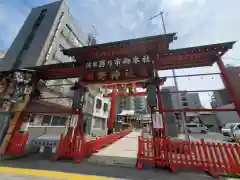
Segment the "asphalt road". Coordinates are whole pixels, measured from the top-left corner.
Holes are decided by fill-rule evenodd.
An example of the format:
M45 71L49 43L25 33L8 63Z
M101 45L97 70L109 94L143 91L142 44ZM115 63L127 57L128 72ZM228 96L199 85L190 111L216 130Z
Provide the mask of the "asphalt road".
M202 180L206 180L215 179L202 172L185 172L172 173L166 170L158 169L148 169L138 170L135 168L124 167L118 166L102 165L91 163L84 161L79 164L77 164L72 161L61 161L53 162L46 160L41 160L36 156L34 157L30 157L17 160L5 160L1 162L1 166L7 167L20 168L32 169L43 170L57 171L69 173L75 173L84 175L99 176L108 177L114 180L121 180L119 179L126 180L162 180L160 179L169 180L183 180L187 179ZM22 175L13 175L2 172L0 175L0 180L2 180L2 176L7 180L17 180L21 179L21 180L25 179L40 180L39 177L35 177L29 176L29 177ZM50 180L48 177L42 180Z
M202 138L206 141L214 142L227 143L232 143L229 141L225 140L225 139L222 135L221 133L209 132L205 134L201 133L190 133L189 136L190 134L190 139L193 140L200 140ZM185 137L184 133L183 135L182 133L179 137L182 139L186 138Z
M197 133L191 133L190 135L191 139L196 140L200 140L198 139L204 138L205 141L216 141L214 142L218 141L223 142L225 141L224 138L221 133L209 132L205 134Z
M3 180L59 180L55 178L50 178L39 176L24 175L14 174L4 173L0 173L0 177L1 175L0 179Z

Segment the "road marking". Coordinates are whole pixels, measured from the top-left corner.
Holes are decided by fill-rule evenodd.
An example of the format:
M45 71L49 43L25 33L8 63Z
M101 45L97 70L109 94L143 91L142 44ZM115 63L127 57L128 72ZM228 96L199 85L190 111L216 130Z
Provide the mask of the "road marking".
M0 167L0 173L5 173L14 174L25 175L38 176L51 178L55 178L69 180L112 180L115 178L99 177L95 176L91 176L76 174L60 172L55 171L39 170L26 169L18 168Z

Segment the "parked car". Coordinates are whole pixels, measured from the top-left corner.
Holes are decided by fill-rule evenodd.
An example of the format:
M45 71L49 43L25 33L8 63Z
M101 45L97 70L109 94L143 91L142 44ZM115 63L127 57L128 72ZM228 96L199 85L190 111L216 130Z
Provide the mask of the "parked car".
M191 133L207 133L208 132L208 128L204 125L202 124L192 123L188 123L186 124L188 132Z
M240 123L229 123L225 125L222 129L222 135L223 135L225 139L233 141L234 140L238 140L239 142L240 138Z

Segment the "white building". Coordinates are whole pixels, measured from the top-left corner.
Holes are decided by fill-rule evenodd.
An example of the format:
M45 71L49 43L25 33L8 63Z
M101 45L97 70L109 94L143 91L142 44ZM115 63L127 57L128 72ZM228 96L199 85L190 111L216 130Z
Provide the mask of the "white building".
M92 93L95 95L94 98L93 112L92 116L90 132L88 133L94 136L101 136L107 133L107 127L109 115L110 107L111 103L109 98L103 98L103 93L104 93L103 89L99 88L100 87L95 87L95 90L98 89L98 91L97 93L93 93L93 88L90 89L90 93Z

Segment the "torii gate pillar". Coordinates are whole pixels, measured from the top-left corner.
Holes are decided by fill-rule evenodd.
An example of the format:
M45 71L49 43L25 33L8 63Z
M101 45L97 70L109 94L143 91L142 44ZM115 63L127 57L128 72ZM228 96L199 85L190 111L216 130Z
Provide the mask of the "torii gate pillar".
M112 134L113 132L114 125L115 119L116 107L117 101L117 97L118 93L117 89L113 89L112 94L111 102L110 111L108 123L108 134Z

